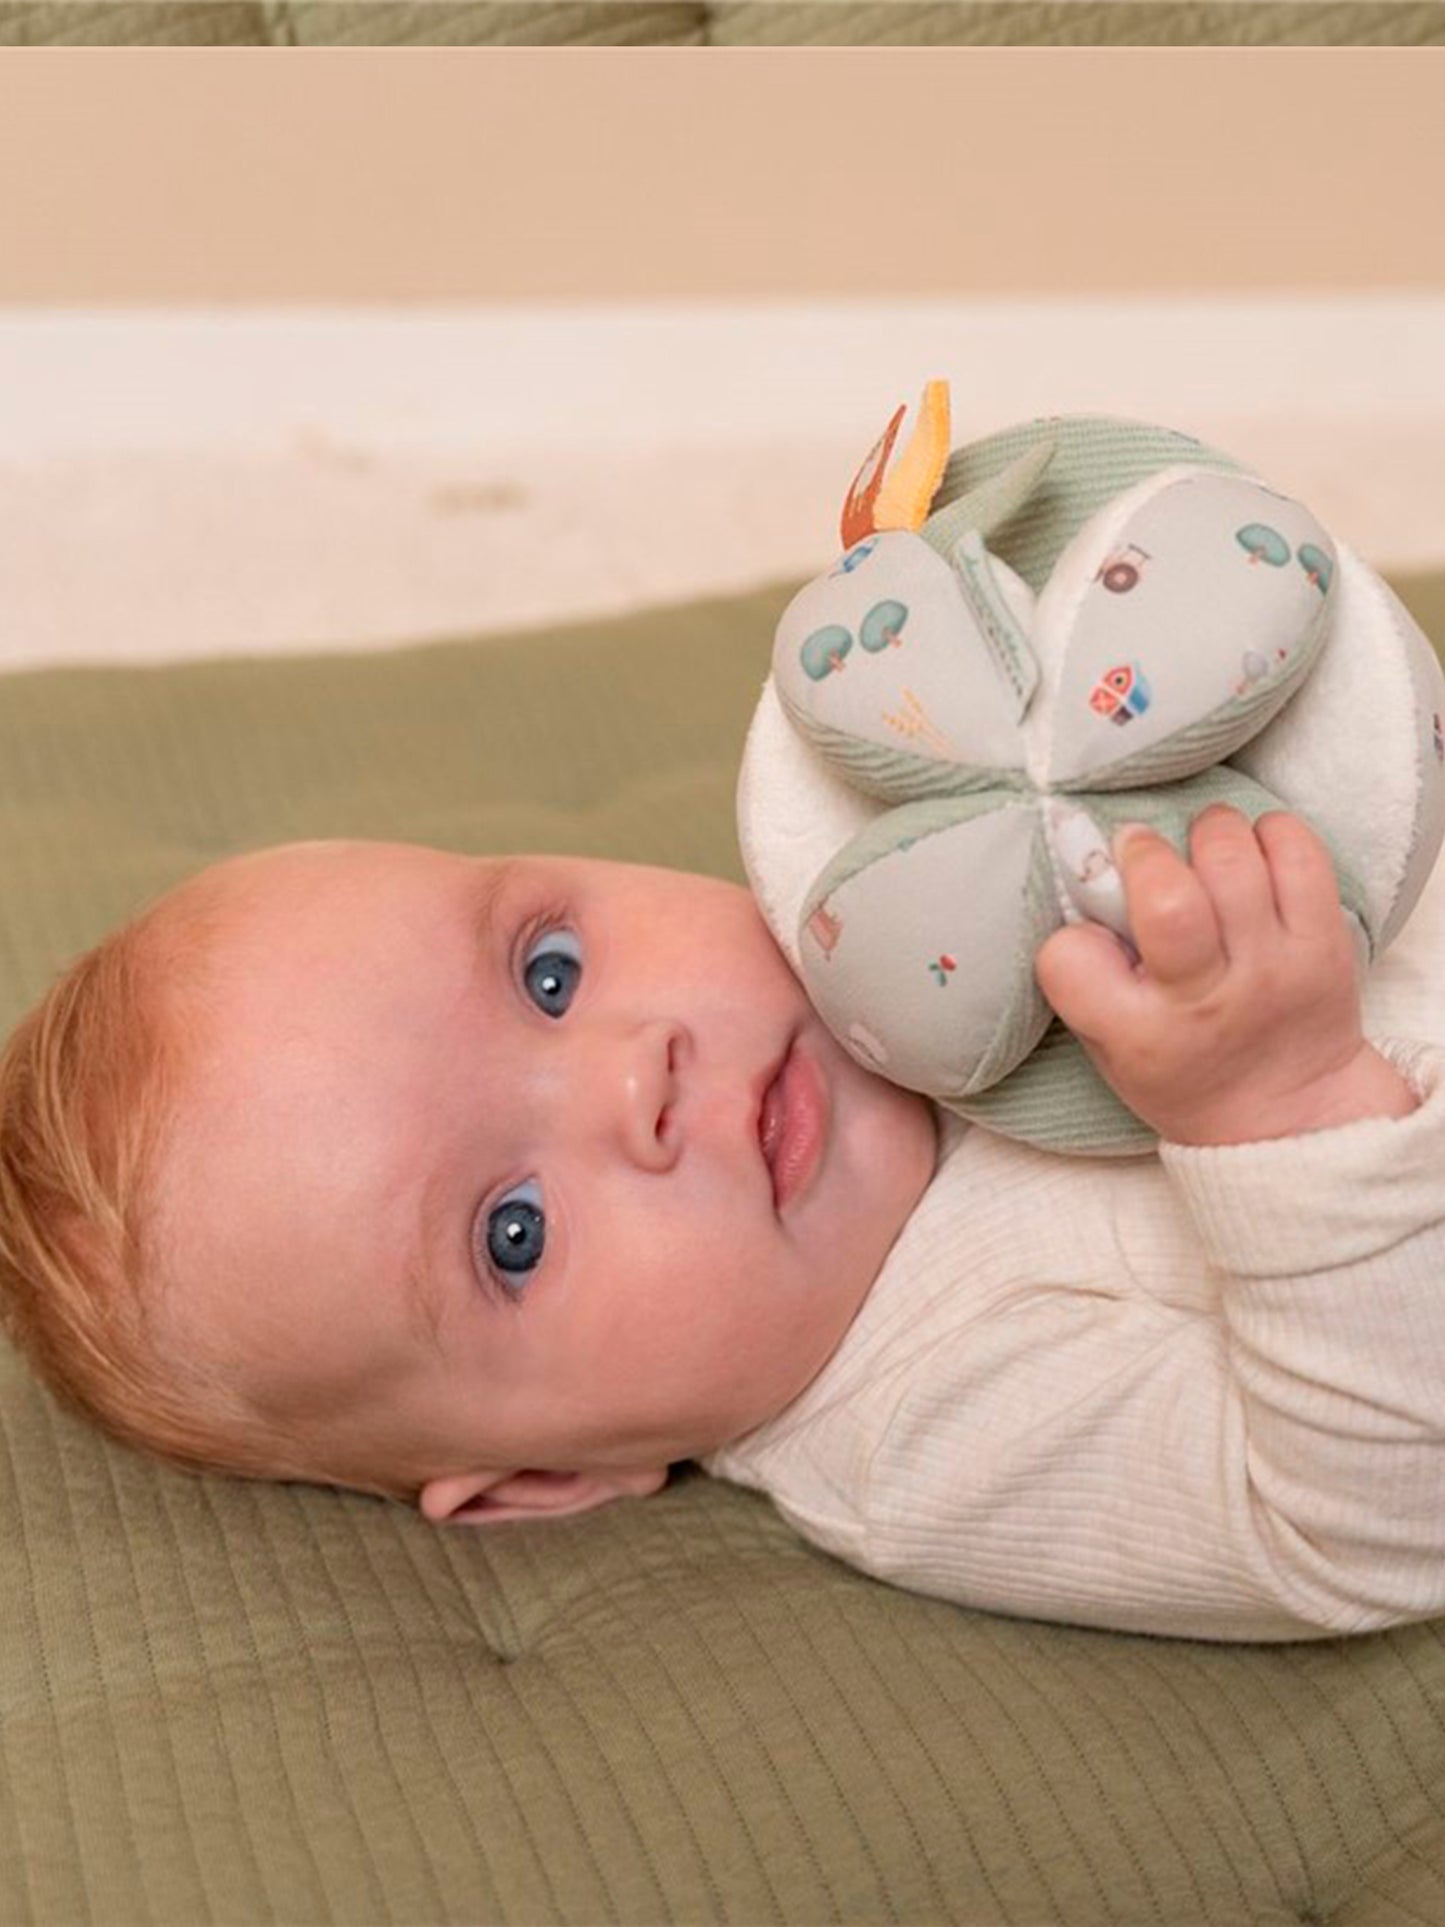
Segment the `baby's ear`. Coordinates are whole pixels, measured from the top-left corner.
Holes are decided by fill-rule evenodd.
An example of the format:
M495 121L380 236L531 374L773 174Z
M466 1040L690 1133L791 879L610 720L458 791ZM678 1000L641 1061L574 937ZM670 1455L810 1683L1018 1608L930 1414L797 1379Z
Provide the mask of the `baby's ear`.
M667 1480L667 1466L660 1468L611 1468L589 1473L539 1470L453 1475L430 1481L422 1488L418 1502L421 1513L433 1523L470 1525L582 1512L621 1497L644 1497L660 1489Z

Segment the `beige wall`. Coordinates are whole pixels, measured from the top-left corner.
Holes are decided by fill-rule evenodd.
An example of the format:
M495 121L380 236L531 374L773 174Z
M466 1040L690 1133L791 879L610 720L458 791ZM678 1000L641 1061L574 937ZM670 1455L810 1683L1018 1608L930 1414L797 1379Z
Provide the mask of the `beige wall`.
M29 51L0 54L0 301L45 303L480 300L498 298L1161 292L1445 288L1445 50L1040 50Z

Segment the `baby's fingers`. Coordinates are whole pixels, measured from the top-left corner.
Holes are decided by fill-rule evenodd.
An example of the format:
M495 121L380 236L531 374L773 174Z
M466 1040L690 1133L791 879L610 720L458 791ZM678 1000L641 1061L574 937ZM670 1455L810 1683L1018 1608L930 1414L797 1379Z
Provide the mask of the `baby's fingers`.
M1267 853L1257 838L1252 820L1243 812L1226 804L1214 804L1195 817L1189 828L1191 865L1211 900L1226 956L1232 961L1248 963L1278 937L1279 917Z
M1328 849L1314 831L1300 819L1284 811L1271 811L1258 818L1254 830L1267 860L1274 897L1281 923L1292 935L1306 937L1337 935L1342 915L1338 881Z
M1131 962L1120 939L1098 924L1082 923L1058 929L1040 946L1035 959L1035 973L1041 991L1058 1016L1078 1036L1094 1043L1107 1040L1115 1026L1126 1025L1138 987Z
M1125 825L1115 835L1115 855L1123 877L1130 926L1142 966L1150 978L1168 989L1206 989L1227 967L1227 956L1214 904L1199 877L1165 838L1140 825Z

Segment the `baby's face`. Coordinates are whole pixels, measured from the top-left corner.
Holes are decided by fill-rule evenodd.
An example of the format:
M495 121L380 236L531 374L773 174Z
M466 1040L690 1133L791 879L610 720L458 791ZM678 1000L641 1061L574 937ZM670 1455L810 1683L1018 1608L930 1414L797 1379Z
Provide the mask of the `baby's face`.
M706 1452L769 1418L803 1389L839 1343L932 1170L935 1131L927 1105L855 1066L818 1022L747 892L727 883L664 870L560 858L474 859L402 844L293 845L224 864L204 880L222 910L204 1008L162 1163L157 1205L170 1289L161 1302L170 1340L213 1362L267 1408L315 1412L360 1461L383 1455L396 1477L435 1488L438 1517L467 1493L462 1481L519 1472L634 1471Z

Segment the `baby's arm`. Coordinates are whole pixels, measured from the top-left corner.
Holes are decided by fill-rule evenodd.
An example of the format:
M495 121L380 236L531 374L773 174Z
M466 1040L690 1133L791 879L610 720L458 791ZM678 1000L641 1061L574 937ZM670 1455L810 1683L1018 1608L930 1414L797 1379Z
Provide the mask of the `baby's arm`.
M1179 1499L1192 1490L1205 1544L1214 1502L1221 1542L1249 1520L1258 1572L1275 1575L1265 1592L1303 1620L1344 1630L1445 1610L1445 1185L1439 1129L1441 1052L1391 1043L1388 1057L1363 1039L1356 967L1327 853L1306 826L1281 813L1250 823L1226 808L1206 812L1191 829L1191 865L1150 832L1125 840L1120 856L1140 956L1136 964L1108 933L1082 927L1062 932L1040 951L1039 980L1111 1085L1162 1134L1162 1163L1189 1207L1220 1286L1221 1348L1196 1325L1152 1389L1173 1383L1175 1438L1212 1459L1219 1500L1194 1485L1202 1464L1179 1477ZM1436 1099L1416 1117L1420 1099L1400 1064ZM1229 1504L1234 1453L1244 1482ZM1205 1586L1199 1630L1210 1630ZM1140 1485L1152 1484L1156 1470L1139 1466Z
M858 1387L845 1444L867 1468L853 1520L838 1499L846 1481L791 1471L799 1528L877 1575L977 1607L1121 1629L1221 1639L1275 1640L1360 1632L1445 1613L1445 1048L1380 1040L1419 1101L1403 1118L1371 1117L1297 1136L1231 1146L1162 1145L1159 1161L1050 1159L968 1132L938 1182L952 1192L930 1221L970 1290L935 1288L913 1308L906 1348ZM967 1237L973 1219L987 1229L981 1251Z
M1138 962L1100 925L1068 926L1041 946L1036 965L1041 988L1118 1095L1166 1141L1183 1145L1227 1145L1291 1136L1369 1117L1407 1115L1417 1099L1401 1075L1363 1036L1357 967L1329 856L1321 842L1299 818L1271 812L1254 823L1230 806L1215 805L1193 821L1187 863L1166 839L1139 826L1116 839Z
M1051 1228L1034 1232L1036 1279L986 1277L991 1300L958 1329L955 1294L934 1294L955 1313L921 1334L927 1347L860 1391L868 1471L857 1529L814 1534L876 1575L981 1608L1128 1630L1216 1639L1277 1640L1361 1632L1445 1613L1445 1049L1393 1045L1423 1097L1415 1112L1253 1146L1163 1149L1161 1170L1120 1160L1094 1174L1100 1218L1116 1228L1077 1268L1069 1248L1067 1160L1035 1160L1032 1186L1011 1147L968 1175L986 1212L999 1175L1013 1173L1013 1208L1029 1208ZM838 1512L837 1481L808 1484L801 1485L826 1529ZM1185 1209L1167 1211L1160 1178ZM967 1222L966 1190L954 1216Z

